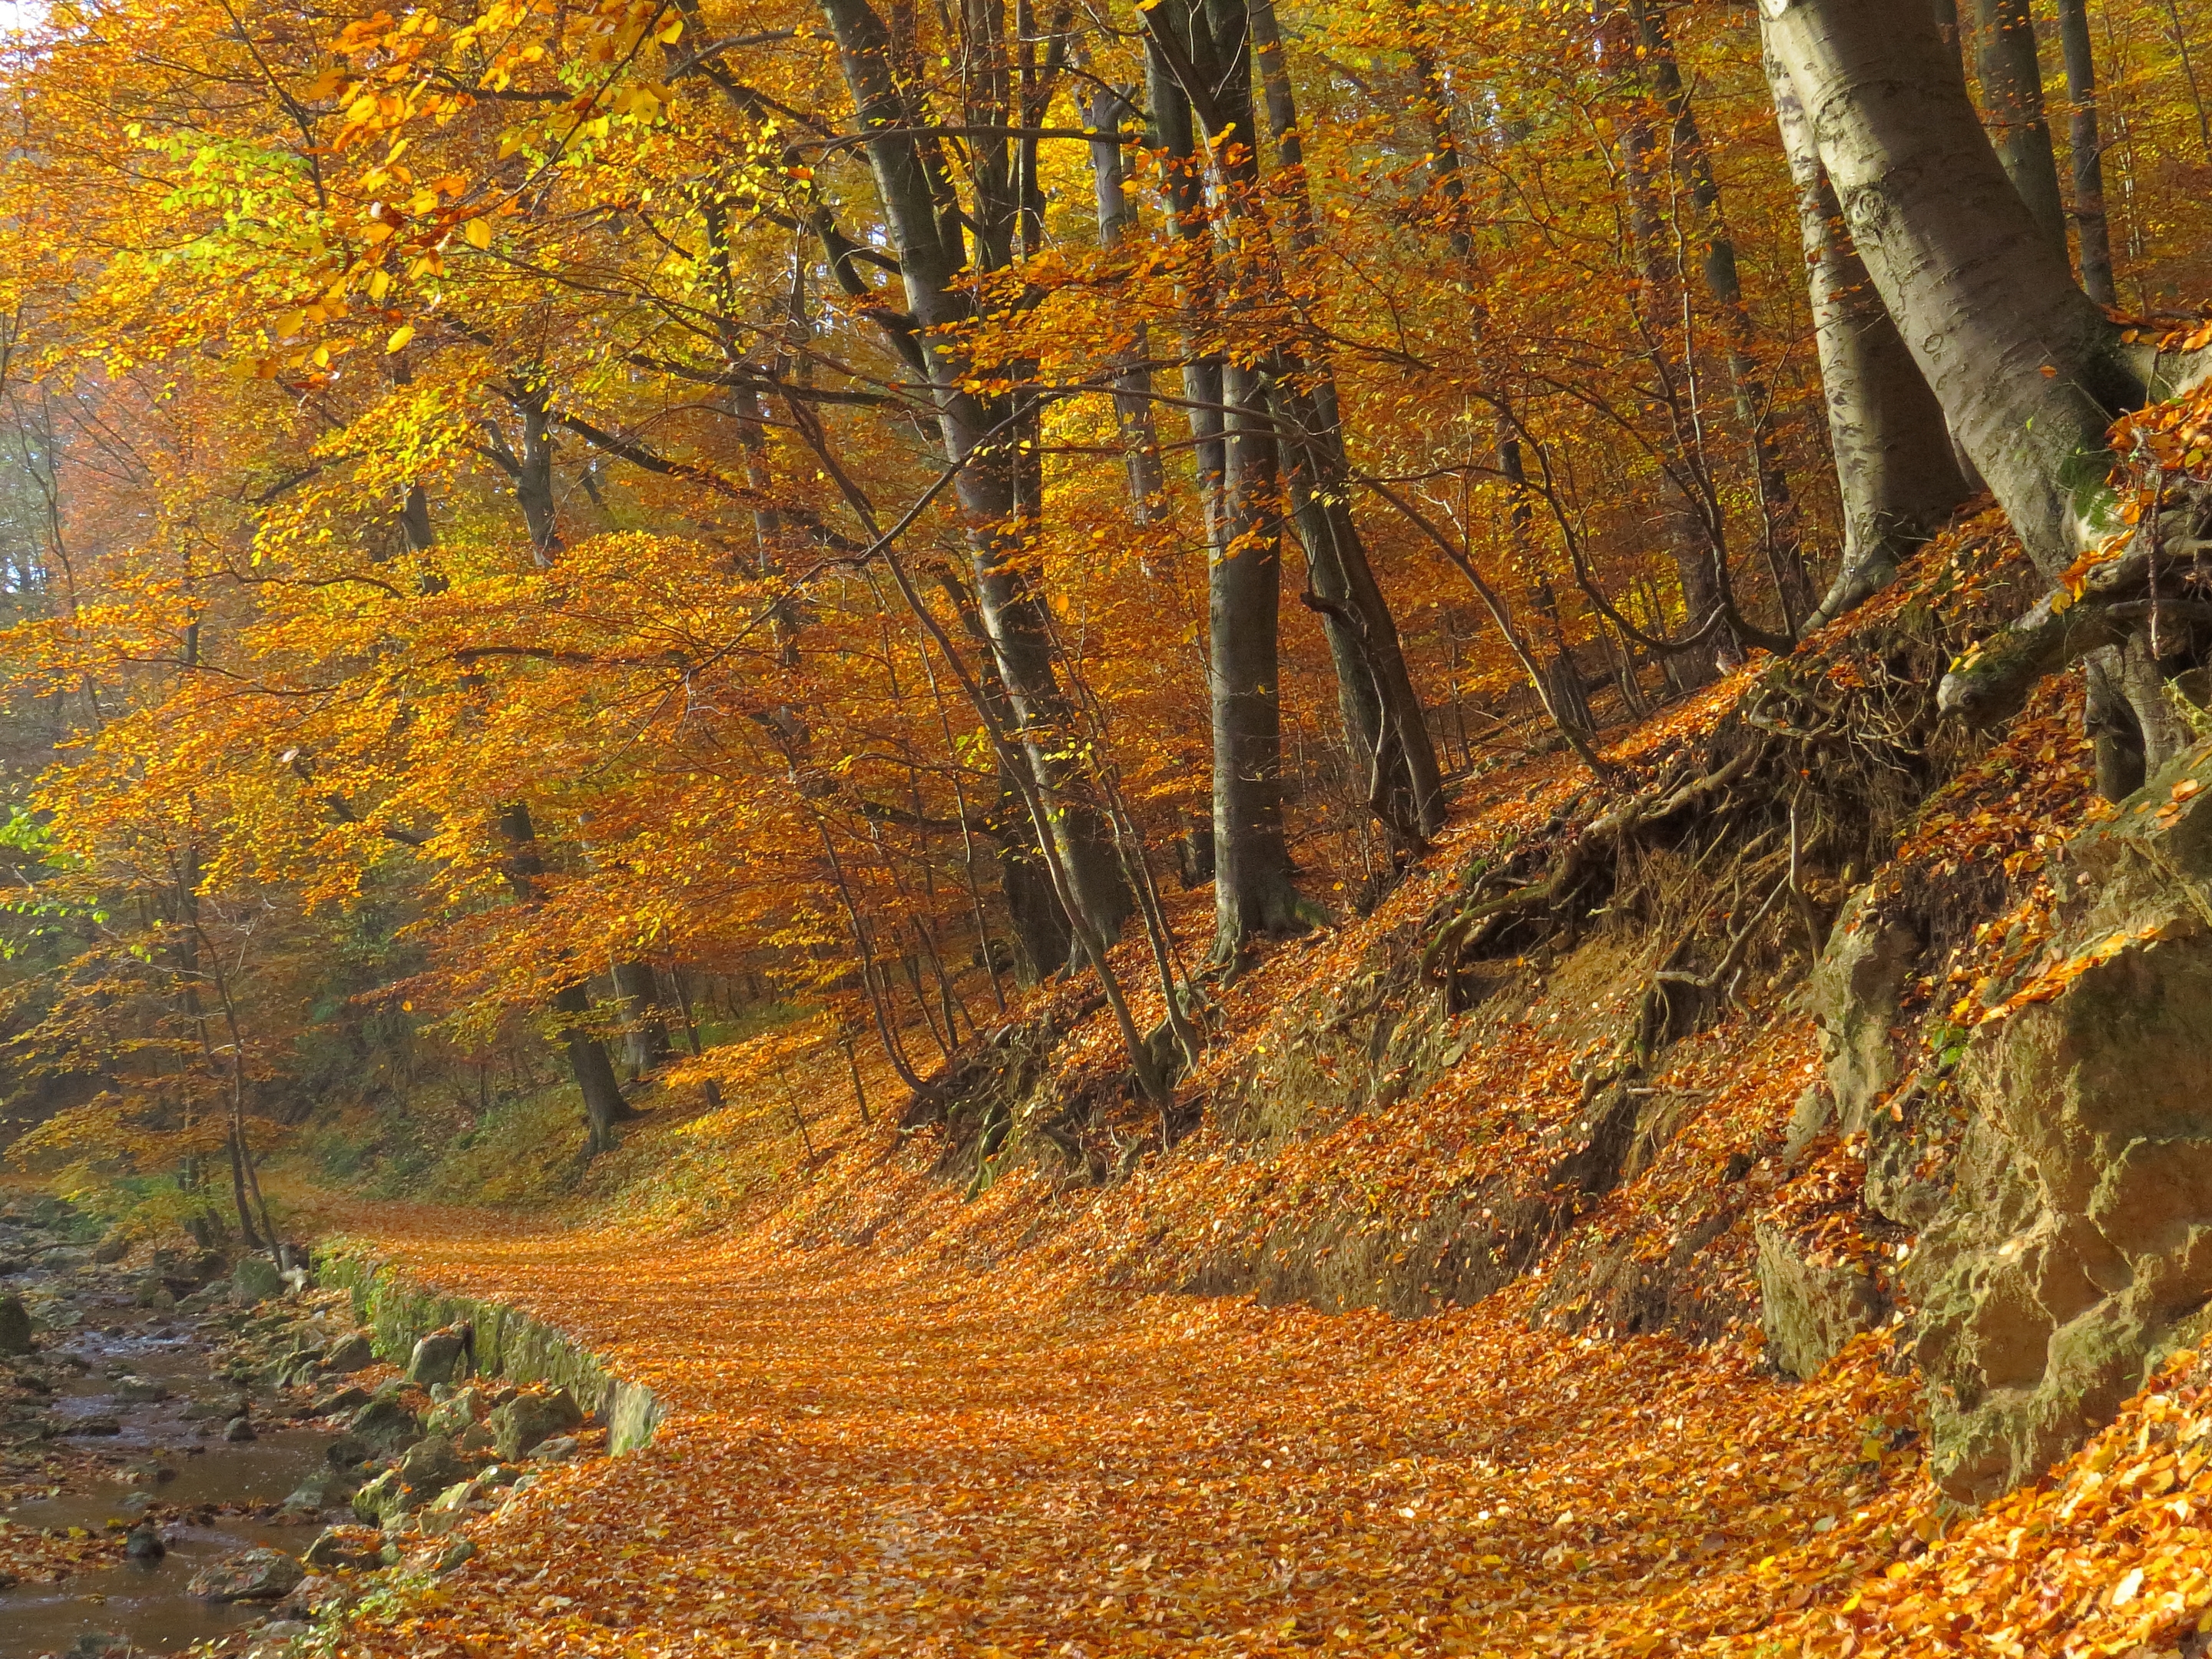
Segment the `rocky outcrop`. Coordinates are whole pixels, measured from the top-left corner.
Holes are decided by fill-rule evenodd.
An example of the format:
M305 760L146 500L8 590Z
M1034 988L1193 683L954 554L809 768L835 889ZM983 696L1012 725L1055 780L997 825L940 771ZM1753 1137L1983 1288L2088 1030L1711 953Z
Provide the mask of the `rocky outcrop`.
M1902 1278L1919 1312L1915 1354L1928 1380L1934 1474L1953 1497L1978 1501L2035 1476L2112 1417L2164 1353L2197 1340L2212 1303L2212 744L2194 749L2066 848L2051 877L2062 899L2051 944L2001 1011L1976 1028L1957 1064L1954 1087L1969 1117L1948 1194L1933 1209Z
M1778 1370L1801 1381L1814 1375L1856 1334L1875 1328L1889 1311L1889 1302L1876 1276L1862 1265L1806 1248L1771 1224L1758 1227L1756 1270L1760 1289L1767 1353Z

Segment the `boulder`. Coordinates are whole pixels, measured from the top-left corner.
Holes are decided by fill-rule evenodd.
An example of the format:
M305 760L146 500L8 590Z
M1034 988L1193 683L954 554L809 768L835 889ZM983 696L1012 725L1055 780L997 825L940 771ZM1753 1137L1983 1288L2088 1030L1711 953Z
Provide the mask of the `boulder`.
M1844 903L1808 983L1807 1003L1820 1027L1820 1044L1840 1133L1851 1133L1865 1127L1870 1108L1897 1083L1901 1072L1899 1052L1889 1033L1923 946L1911 929L1873 910L1874 889L1863 887Z
M158 1532L150 1522L143 1522L127 1531L125 1537L125 1553L127 1559L145 1561L158 1560L167 1554L166 1547Z
M307 1574L301 1562L283 1552L263 1546L235 1553L196 1574L188 1583L187 1593L198 1599L216 1602L250 1601L280 1601L297 1588Z
M1757 1228L1757 1267L1767 1353L1779 1371L1799 1380L1810 1379L1856 1334L1875 1328L1887 1316L1889 1303L1875 1275L1859 1265L1808 1250L1771 1224Z
M27 1355L33 1351L32 1320L20 1297L10 1293L0 1297L0 1355Z
M382 1450L392 1452L420 1437L421 1429L416 1415L402 1403L396 1387L380 1391L368 1404L359 1408L347 1422L346 1433Z
M62 1431L68 1435L87 1437L106 1437L120 1435L122 1424L115 1417L104 1415L92 1415L67 1422Z
M242 1443L254 1441L258 1437L258 1432L251 1420L246 1416L241 1415L232 1419L226 1424L222 1437L228 1442Z
M231 1279L234 1297L240 1303L258 1303L280 1295L285 1288L283 1279L275 1263L264 1256L249 1255L240 1261L233 1271Z
M162 1383L140 1376L128 1375L117 1380L113 1396L123 1403L152 1403L167 1399L171 1393Z
M306 1565L319 1570L336 1568L373 1568L380 1565L383 1540L380 1533L358 1527L326 1527L301 1558ZM305 1581L295 1589L305 1589Z
M493 1413L489 1421L501 1460L513 1462L544 1440L581 1426L582 1414L573 1397L564 1389L548 1394L521 1394Z
M409 1495L405 1484L396 1468L385 1469L353 1494L351 1505L354 1515L364 1524L381 1525L392 1516L404 1512Z
M374 1398L368 1391L356 1385L348 1385L316 1398L306 1409L306 1416L322 1417L352 1413L368 1404Z
M409 1447L397 1467L404 1484L420 1494L440 1492L471 1473L447 1437L435 1435L428 1437Z
M434 1405L424 1416L426 1431L456 1438L474 1425L483 1413L483 1399L478 1390L472 1388L463 1389Z
M325 1458L331 1467L342 1470L352 1469L369 1461L374 1453L368 1443L356 1437L346 1435L333 1439L325 1448Z
M2002 1013L1975 1028L1954 1072L1957 1096L1970 1113L1947 1194L1930 1217L1900 1277L1920 1311L1914 1356L1927 1380L1931 1473L1952 1498L1978 1502L2035 1477L2109 1420L2166 1353L2200 1340L2212 1318L2212 743L2196 747L2063 849L2050 878L2063 898L2049 945L2003 992Z
M110 1231L93 1250L91 1258L94 1262L103 1265L110 1265L120 1261L130 1254L133 1245L133 1240L125 1233L118 1229Z
M563 1435L550 1437L540 1443L526 1455L533 1462L552 1463L569 1461L576 1455L579 1443L574 1437Z
M356 1332L342 1337L331 1346L321 1360L319 1369L328 1374L349 1374L363 1369L374 1363L374 1355L369 1338L364 1333Z
M134 1286L133 1299L136 1306L162 1311L173 1310L179 1304L175 1294L161 1277L148 1276L139 1279Z
M415 1344L405 1375L406 1382L422 1385L447 1383L472 1367L473 1352L472 1331L464 1323L430 1333Z
M283 1500L284 1509L303 1511L319 1511L343 1503L349 1497L353 1483L338 1469L327 1468L309 1473Z

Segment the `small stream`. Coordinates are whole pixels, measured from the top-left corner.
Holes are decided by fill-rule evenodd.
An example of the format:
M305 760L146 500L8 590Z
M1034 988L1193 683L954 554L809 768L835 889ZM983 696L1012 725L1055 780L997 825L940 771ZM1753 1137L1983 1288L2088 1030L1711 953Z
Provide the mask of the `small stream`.
M54 1261L49 1249L46 1265L0 1276L0 1290L58 1294L61 1302L37 1301L51 1329L39 1338L42 1370L55 1380L46 1404L51 1430L112 1462L108 1480L17 1504L3 1517L10 1528L108 1533L111 1521L152 1522L167 1551L161 1559L96 1568L56 1583L27 1580L0 1592L0 1659L69 1652L91 1632L124 1638L137 1653L171 1653L267 1617L266 1606L209 1603L186 1594L193 1573L235 1551L268 1544L297 1555L335 1514L261 1518L325 1463L330 1432L257 1419L252 1392L213 1374L214 1346L227 1333L204 1329L193 1315L134 1306L134 1274L90 1264ZM0 1246L19 1260L24 1229L0 1218ZM224 1426L242 1410L256 1428L253 1439L228 1440Z

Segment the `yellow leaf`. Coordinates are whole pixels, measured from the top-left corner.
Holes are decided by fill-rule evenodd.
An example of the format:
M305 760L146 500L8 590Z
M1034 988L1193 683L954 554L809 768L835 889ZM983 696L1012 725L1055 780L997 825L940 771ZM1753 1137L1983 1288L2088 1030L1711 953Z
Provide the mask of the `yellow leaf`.
M401 349L412 339L416 331L413 325L404 325L395 331L388 339L386 348L387 353L395 353Z
M389 272L380 269L371 273L367 285L372 300L381 301L392 286L392 279Z
M295 309L281 314L275 319L274 327L276 337L280 339L289 338L299 334L306 325L306 312L302 309Z
M493 239L492 228L487 220L482 217L476 217L467 221L463 229L465 239L471 246L479 249L488 249Z

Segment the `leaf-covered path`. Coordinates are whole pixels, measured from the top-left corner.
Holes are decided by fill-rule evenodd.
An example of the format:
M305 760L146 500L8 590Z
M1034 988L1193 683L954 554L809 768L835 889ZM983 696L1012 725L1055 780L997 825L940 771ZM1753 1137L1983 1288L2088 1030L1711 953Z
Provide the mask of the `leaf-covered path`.
M482 1550L443 1600L387 1628L379 1651L873 1654L1528 1652L1598 1632L1647 1630L1655 1602L1669 1602L1676 1633L1755 1626L1788 1605L1794 1580L1744 1572L1825 1516L1807 1563L1830 1577L1901 1502L1902 1467L1876 1474L1865 1460L1866 1413L1900 1403L1869 1359L1805 1390L1761 1381L1734 1344L1698 1352L1662 1339L1600 1345L1531 1334L1509 1298L1419 1322L1181 1297L1053 1293L1015 1273L954 1283L938 1270L872 1262L865 1250L782 1251L607 1233L461 1232L389 1212L356 1230L429 1281L526 1305L569 1328L672 1402L672 1419L645 1452L563 1470L477 1535Z

